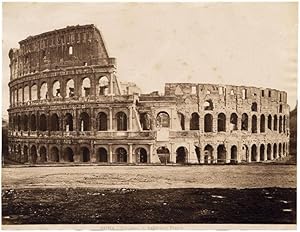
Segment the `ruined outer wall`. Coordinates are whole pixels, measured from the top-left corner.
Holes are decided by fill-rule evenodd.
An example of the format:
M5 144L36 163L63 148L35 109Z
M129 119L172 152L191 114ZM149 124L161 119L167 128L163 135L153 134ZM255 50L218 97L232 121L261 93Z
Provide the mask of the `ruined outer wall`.
M20 49L12 49L9 54L11 61L11 67L9 122L9 148L10 156L24 163L55 162L96 162L113 163L117 162L134 163L163 163L161 150L168 153L167 162L180 163L206 163L253 162L270 161L288 155L289 129L289 110L286 93L278 90L239 86L183 83L168 83L165 87L165 95L153 94L132 94L124 90L116 75L115 59L108 56L100 32L92 24L65 28L30 37L20 42ZM159 116L162 112L168 118L163 122L168 125L162 126ZM243 115L247 116L247 129L243 126L245 122ZM206 115L211 115L211 122L206 121ZM147 115L148 119L144 120L142 115ZM232 115L236 116L233 122ZM211 127L209 131L204 128Z

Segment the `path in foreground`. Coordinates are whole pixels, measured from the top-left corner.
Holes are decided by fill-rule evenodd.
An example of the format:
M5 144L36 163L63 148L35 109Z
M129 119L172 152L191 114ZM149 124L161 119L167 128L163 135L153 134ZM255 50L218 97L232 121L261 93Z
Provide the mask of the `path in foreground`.
M11 167L2 169L2 188L9 188L18 189L25 188L74 188L79 187L88 188L133 188L137 189L180 188L263 188L267 187L296 188L296 165L274 165L253 164L249 165L208 165L186 166L69 166L59 167L55 166L49 167Z
M296 190L287 188L233 189L146 189L141 190L131 189L114 189L108 190L80 188L72 189L58 188L60 189L31 189L3 190L2 195L2 224L84 224L91 223L95 224L102 223L120 224L129 223L147 224L156 223L248 223L270 223L275 224L296 223Z

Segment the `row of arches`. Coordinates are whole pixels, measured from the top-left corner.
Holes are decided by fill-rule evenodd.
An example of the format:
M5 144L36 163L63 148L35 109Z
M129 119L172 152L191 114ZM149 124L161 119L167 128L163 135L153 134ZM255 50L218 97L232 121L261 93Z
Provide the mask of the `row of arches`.
M48 117L44 114L39 114L39 124L37 124L37 118L35 114L31 114L29 118L27 114L14 116L12 126L13 130L34 131L38 130L43 131L60 131L60 119L57 113L53 113ZM283 118L280 114L279 119L276 114L273 118L269 114L266 125L266 118L263 113L260 117L260 132L263 133L266 131L266 126L269 130L278 131L281 133L286 131L286 126L287 120L284 114ZM126 113L120 112L115 113L116 125L116 129L119 131L126 131L128 126L128 119ZM91 131L91 116L86 112L82 112L79 116L79 125L80 131ZM107 131L109 122L107 114L104 112L99 112L96 119L96 127L98 131ZM156 119L156 127L170 127L170 115L166 112L159 112ZM217 132L225 132L229 129L226 128L226 115L220 112L217 116ZM199 114L195 112L191 114L190 125L190 130L200 130L200 118ZM213 115L208 113L204 117L204 132L213 132ZM140 122L143 130L150 130L151 128L150 124L151 116L146 113L140 114ZM63 119L65 126L64 130L69 131L73 131L73 117L71 113L66 113ZM238 130L238 116L235 112L230 115L230 126L229 131ZM241 130L249 131L249 119L247 114L243 112L241 119ZM251 133L258 133L258 120L256 115L253 115L251 121ZM185 130L185 117L182 113L178 113L181 130Z
M62 82L59 80L55 80L51 83L44 81L39 85L36 83L22 87L11 89L11 104L13 104L31 101L48 99L52 97L60 97L71 98L75 96L87 97L92 94L91 87L92 89L91 80L89 77L83 77L82 79L78 79L79 83L78 84L71 78L67 79L66 82ZM95 89L96 88L95 92L96 96L107 95L109 94L110 84L109 86L110 81L108 77L104 76L101 76L96 79ZM65 88L62 88L62 85L65 85ZM80 86L77 89L76 86Z
M203 163L207 164L212 163L237 163L238 161L243 162L256 162L269 161L286 156L288 147L287 148L287 143L269 143L258 145L254 144L249 147L245 144L243 144L240 156L238 159L238 148L235 144L230 147L228 152L224 144L220 144L216 147L216 151L215 153L214 148L211 144L206 144L203 150L204 152L201 156L199 147L195 146L195 151L199 163ZM48 152L46 146L42 145L38 149L36 145L32 145L30 148L26 145L23 146L23 151L21 154L21 146L20 144L11 152L16 154L16 159L21 162L26 163L30 163L61 162L87 162L91 162L91 157L90 148L83 146L79 148L79 159L76 160L74 150L70 147L66 147L62 150L62 154L60 154L60 150L56 146L52 146ZM112 161L116 163L128 163L128 150L123 147L119 147L115 149ZM149 155L146 149L142 147L138 147L134 150L135 158L134 163L149 163ZM176 150L176 158L174 161L179 164L183 164L188 163L188 154L189 152L187 148L183 146L179 146ZM108 151L105 147L99 147L96 151L96 157L95 162L106 163L110 162ZM170 150L166 147L157 147L156 152L161 163L170 163Z
M23 150L23 154L21 154L21 145L18 145L13 153L17 154L17 158L20 162L27 163L33 163L33 164L37 163L54 162L75 162L75 151L70 147L65 147L61 155L58 147L54 146L50 148L48 153L46 146L41 145L38 149L36 145L32 145L30 148L26 145L24 145ZM115 150L114 158L114 162L121 163L128 163L128 153L126 149L122 147L120 147ZM149 161L148 154L146 149L142 147L135 148L135 151L136 163L148 163ZM96 162L105 163L109 162L108 152L106 148L101 147L96 150ZM88 147L82 146L79 150L79 162L91 162L91 153Z
M258 145L254 144L250 147L244 144L242 147L242 153L240 158L241 162L258 162L272 160L286 156L287 150L287 144L285 143L272 144L268 143L269 144L262 144ZM226 150L225 145L221 144L217 146L216 157L213 156L214 149L212 145L207 144L204 149L204 163L210 163L210 161L214 161L217 163L224 163L229 161L231 163L236 163L238 160L238 149L236 145L231 146L229 151ZM229 160L228 160L227 152L230 152Z
M74 116L70 113L66 113L61 120L56 112L48 116L42 113L37 117L34 113L29 116L25 114L21 115L18 115L13 118L12 128L19 131L23 130L24 131L29 131L27 130L34 131L38 130L41 131L61 131L61 124L65 124L64 125L63 131L74 131ZM91 117L87 112L83 112L79 114L78 123L80 131L91 131ZM128 126L126 113L120 111L115 114L116 124L116 129L119 131L126 131ZM98 131L107 131L108 129L109 120L107 114L103 112L99 112L97 116L96 125Z

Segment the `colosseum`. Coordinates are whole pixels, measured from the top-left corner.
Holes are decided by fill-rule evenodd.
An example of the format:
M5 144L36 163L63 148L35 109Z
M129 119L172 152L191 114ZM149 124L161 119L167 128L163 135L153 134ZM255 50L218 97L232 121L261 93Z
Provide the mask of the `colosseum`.
M268 88L226 85L187 83L165 83L164 94L155 91L144 95L134 83L122 81L116 76L116 59L109 56L100 31L93 25L76 25L28 37L18 43L21 48L9 50L10 66L10 106L8 110L9 116L9 156L14 160L25 164L85 162L92 164L165 164L169 163L188 164L201 164L267 162L276 161L287 155L289 151L289 109L286 92Z

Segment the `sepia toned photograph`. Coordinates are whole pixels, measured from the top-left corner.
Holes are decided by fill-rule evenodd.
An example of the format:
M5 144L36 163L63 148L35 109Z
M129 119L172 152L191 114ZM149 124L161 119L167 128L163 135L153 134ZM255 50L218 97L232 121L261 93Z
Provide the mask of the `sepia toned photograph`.
M296 229L297 111L297 65L298 3L232 3L226 2L162 3L146 2L126 3L53 3L7 2L2 5L2 229L171 229Z

